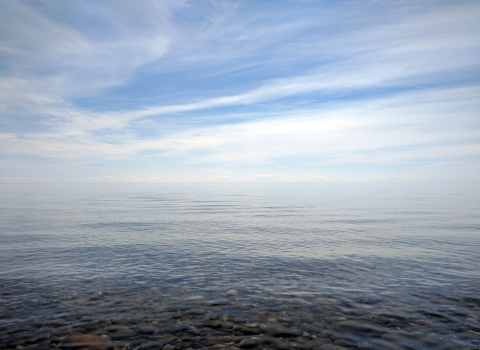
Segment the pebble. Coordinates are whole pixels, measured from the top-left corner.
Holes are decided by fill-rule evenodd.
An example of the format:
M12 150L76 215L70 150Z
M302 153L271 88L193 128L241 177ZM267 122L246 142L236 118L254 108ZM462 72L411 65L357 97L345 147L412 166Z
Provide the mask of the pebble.
M357 321L351 320L349 321L341 321L333 324L332 328L341 332L345 332L363 335L367 335L377 337L379 337L388 331L388 329L374 323L366 321Z
M243 349L250 349L256 346L257 344L257 342L255 340L251 339L245 339L240 342L239 347Z
M164 289L156 297L147 294L144 298L132 298L128 304L129 293L124 293L125 298L121 305L115 304L107 293L96 305L90 301L87 314L82 310L74 310L67 312L54 311L43 320L37 316L10 323L0 316L5 325L0 322L0 348L37 350L50 349L59 344L58 348L83 349L78 342L69 347L66 340L72 337L91 336L107 340L88 349L101 349L106 343L118 350L128 347L132 350L163 349L167 350L220 349L246 349L261 350L267 348L313 350L334 350L355 348L365 350L386 342L402 344L406 341L413 341L420 345L422 340L442 347L447 343L438 341L437 336L430 337L420 332L444 334L451 328L445 322L436 324L436 319L463 318L463 327L455 339L472 342L477 340L480 332L479 319L468 314L452 313L432 307L428 314L424 311L413 314L408 305L396 304L397 311L375 298L360 296L328 301L321 299L284 295L280 306L279 299L266 295L235 298L234 303L230 300L216 300L230 292L211 294L185 302L180 294L165 305L162 301ZM185 288L179 288L176 293L187 293ZM206 300L216 299L210 305ZM109 338L98 336L108 334Z
M96 329L96 330L89 332L89 334L96 335L107 335L110 333L103 329Z
M105 336L97 336L85 334L75 334L67 337L59 344L58 348L64 349L75 350L107 350L111 348L113 344L110 338Z
M291 346L285 341L277 338L269 337L262 337L257 341L261 344L265 346L265 345L269 348L274 348L284 350L289 349Z
M156 331L156 327L150 324L139 324L137 327L139 335L140 334L151 334L155 332Z
M226 292L227 297L228 296L233 296L238 294L238 291L233 289Z
M115 340L122 340L133 336L137 333L131 329L122 329L109 334L110 337Z
M241 332L245 334L250 335L258 334L262 331L261 328L256 327L254 328L250 328L244 327L246 328L242 328Z
M125 317L115 317L110 320L113 324L126 324L130 323L130 319Z
M155 338L159 341L166 342L170 342L176 339L177 339L177 337L172 335L160 335L162 336L158 336Z
M234 327L234 323L226 321L227 322L221 322L220 327L223 329L232 329Z
M171 324L164 327L158 329L159 332L164 333L170 333L174 334L185 330L189 330L191 328L189 325L180 323L175 323L177 324Z
M53 337L52 342L59 343L60 343L66 339L66 337L57 337L55 338L54 339Z
M125 325L115 325L113 326L109 326L104 329L109 332L114 332L119 330L123 330L127 329L127 330L131 329L131 328Z
M347 340L343 339L338 339L333 342L336 345L338 345L346 347L352 347L356 345Z
M325 344L319 347L320 350L347 350L347 348L341 346L330 344Z

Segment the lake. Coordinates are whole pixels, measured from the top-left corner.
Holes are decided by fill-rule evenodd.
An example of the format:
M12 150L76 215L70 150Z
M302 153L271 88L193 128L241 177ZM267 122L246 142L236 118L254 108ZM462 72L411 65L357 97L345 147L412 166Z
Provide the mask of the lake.
M370 183L218 183L214 184L0 184L0 349L41 349L68 348L65 339L75 334L100 336L111 341L108 347L119 349L347 349L480 349L480 184Z

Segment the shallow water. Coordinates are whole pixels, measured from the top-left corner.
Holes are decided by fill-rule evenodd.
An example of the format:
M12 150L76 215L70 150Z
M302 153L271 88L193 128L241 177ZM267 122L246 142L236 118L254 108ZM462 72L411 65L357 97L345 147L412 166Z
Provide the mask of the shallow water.
M424 184L256 184L29 185L0 184L0 348L52 349L67 336L75 333L105 335L113 339L115 348L148 349L200 348L361 349L480 349L480 185Z

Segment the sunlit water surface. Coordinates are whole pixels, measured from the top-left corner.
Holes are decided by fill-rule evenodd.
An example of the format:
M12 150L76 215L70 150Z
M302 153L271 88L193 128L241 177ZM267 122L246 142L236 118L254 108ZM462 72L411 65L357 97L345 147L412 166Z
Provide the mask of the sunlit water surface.
M424 184L257 184L104 184L34 185L0 184L0 348L52 349L73 333L105 335L112 339L116 348L144 349L235 348L325 349L480 349L480 185Z

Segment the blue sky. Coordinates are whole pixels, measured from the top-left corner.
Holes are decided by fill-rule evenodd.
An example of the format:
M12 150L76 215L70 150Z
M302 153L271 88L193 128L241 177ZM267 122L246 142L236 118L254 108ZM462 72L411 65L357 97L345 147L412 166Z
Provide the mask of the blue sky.
M217 1L47 1L2 1L0 5L0 181L121 181L480 181L480 5L479 1L379 1Z

